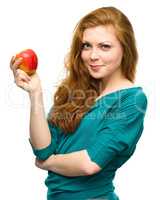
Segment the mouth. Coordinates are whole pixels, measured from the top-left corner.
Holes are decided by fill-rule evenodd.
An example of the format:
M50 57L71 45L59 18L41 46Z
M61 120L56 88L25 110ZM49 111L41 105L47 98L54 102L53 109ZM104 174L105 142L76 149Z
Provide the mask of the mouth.
M97 71L101 69L100 68L104 65L89 65L90 67L93 71Z

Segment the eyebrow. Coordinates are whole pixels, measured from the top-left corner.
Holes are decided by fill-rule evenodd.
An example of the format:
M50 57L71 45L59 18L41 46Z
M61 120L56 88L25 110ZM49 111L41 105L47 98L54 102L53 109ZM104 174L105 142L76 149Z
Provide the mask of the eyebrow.
M100 45L105 43L109 43L111 46L111 42L109 41L104 41L97 44ZM82 41L83 43L87 43L91 44L91 42L87 41Z

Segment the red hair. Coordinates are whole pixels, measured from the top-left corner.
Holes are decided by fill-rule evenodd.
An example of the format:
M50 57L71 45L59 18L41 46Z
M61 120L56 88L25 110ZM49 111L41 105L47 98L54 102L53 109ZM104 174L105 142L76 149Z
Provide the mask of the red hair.
M81 58L82 40L84 30L88 28L95 27L100 25L107 26L112 25L115 29L116 35L121 44L123 48L123 55L121 65L122 72L125 77L130 81L134 82L136 70L136 67L138 56L134 34L132 26L127 17L119 10L113 7L103 7L95 10L83 17L79 22L75 28L70 50L66 60L66 68L68 72L66 78L62 82L55 93L54 98L54 102L51 110L48 116L48 121L49 121L62 129L64 133L71 133L75 131L79 124L81 120L85 114L95 102L95 100L100 94L100 79L95 79L91 77L87 68L85 67Z

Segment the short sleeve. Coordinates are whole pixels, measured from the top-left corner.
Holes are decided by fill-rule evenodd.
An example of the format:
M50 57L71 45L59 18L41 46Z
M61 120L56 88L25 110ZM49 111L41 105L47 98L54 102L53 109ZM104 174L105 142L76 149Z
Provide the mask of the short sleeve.
M56 127L47 120L49 129L51 134L51 142L47 147L40 149L38 149L34 148L32 144L31 143L30 138L29 141L30 143L34 154L37 158L37 159L41 160L45 160L51 156L51 155L56 154L56 151L58 139L58 135Z
M99 165L102 169L104 167L117 156L121 154L123 152L134 146L135 146L139 139L143 130L143 124L147 106L147 99L144 93L140 93L136 98L129 98L123 102L122 102L118 108L111 112L107 113L104 117L103 121L96 136L95 140L92 145L88 146L87 150L88 154L92 161Z

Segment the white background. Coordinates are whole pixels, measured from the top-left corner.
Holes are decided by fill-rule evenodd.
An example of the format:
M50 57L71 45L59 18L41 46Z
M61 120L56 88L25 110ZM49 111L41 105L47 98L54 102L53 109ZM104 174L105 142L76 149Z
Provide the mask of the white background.
M159 188L158 184L160 177L159 157L160 149L159 145L160 141L159 133L160 129L160 93L159 89L160 81L159 75L160 61L159 62L160 54L159 48L160 44L160 33L159 22L160 16L158 0L146 1L116 0L118 1L106 0L81 0L77 1L63 0L54 1L48 0L0 0L0 98L0 128L1 132L0 147L0 200L9 200L13 199L20 200L45 200L47 191L44 183L47 173L39 169L34 166L34 157L28 141L29 131L29 101L27 93L16 87L13 81L13 77L9 67L9 63L11 56L24 49L31 48L37 52L39 59L39 65L38 72L42 82L44 93L45 108L47 113L52 103L52 98L56 84L61 80L64 75L64 70L63 65L64 57L68 50L72 36L72 32L79 19L92 10L104 6L115 6L124 12L129 18L134 28L139 50L139 60L137 74L137 84L142 86L148 98L148 107L143 135L138 145L134 156L119 170L115 179L116 191L122 200L147 200L160 199Z

